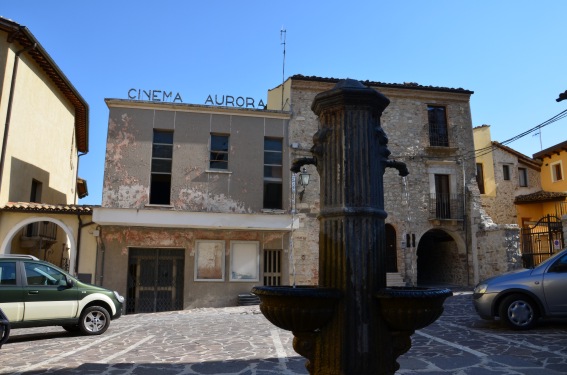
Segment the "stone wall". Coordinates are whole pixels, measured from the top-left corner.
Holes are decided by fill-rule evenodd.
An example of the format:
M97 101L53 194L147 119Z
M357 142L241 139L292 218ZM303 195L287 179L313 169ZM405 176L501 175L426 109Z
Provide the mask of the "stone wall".
M474 179L475 171L474 158L464 156L473 154L473 140L469 100L471 93L446 90L428 90L408 88L400 89L392 87L374 87L392 101L382 115L381 124L389 139L388 147L392 154L388 159L406 162L410 175L405 179L399 178L397 170L387 169L384 175L384 193L385 209L388 214L386 222L394 227L396 234L398 269L408 284L417 284L417 248L421 240L429 231L438 229L450 234L454 242L450 245L449 268L456 271L446 277L460 284L471 278L473 271L471 256L467 252L470 247L466 238L471 229L466 229L461 217L454 220L431 220L431 195L434 191L434 174L450 174L451 191L460 197L461 203L464 198L463 181ZM307 166L307 170L311 175L311 181L301 198L296 201L296 209L300 224L293 232L293 243L295 276L298 283L313 284L318 283L318 240L319 224L316 216L319 211L319 182L316 170L313 166ZM312 137L318 128L318 120L310 108L317 93L332 89L335 83L313 80L296 80L292 79L290 94L292 114L289 133L291 159L311 156ZM450 141L450 147L429 147L428 103L446 106ZM406 243L406 235L415 239L410 246Z
M520 229L516 224L510 225L497 225L491 226L477 232L477 244L479 263L479 277L480 281L490 277L514 270L522 267L522 261L520 251Z

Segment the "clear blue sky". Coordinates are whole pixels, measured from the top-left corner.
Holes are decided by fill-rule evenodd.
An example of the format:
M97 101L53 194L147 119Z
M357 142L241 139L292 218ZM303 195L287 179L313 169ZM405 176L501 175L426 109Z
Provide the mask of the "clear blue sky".
M89 196L78 203L85 204L101 204L108 111L104 98L127 99L129 88L165 90L181 94L184 103L204 104L209 94L225 94L266 100L268 91L282 82L283 47L279 39L282 26L287 30L285 77L297 74L376 81L388 83L416 82L422 85L461 88L474 91L471 101L473 125L490 124L493 140L502 142L539 124L567 108L567 101L556 102L559 93L567 90L565 67L567 60L567 1L488 0L436 1L409 0L383 1L290 0L277 2L273 1L68 0L62 1L0 0L0 15L28 27L90 105L90 152L81 158L80 176L88 180ZM546 148L566 140L565 119L545 127L542 132L541 145ZM530 135L508 145L529 156L540 151L540 137Z

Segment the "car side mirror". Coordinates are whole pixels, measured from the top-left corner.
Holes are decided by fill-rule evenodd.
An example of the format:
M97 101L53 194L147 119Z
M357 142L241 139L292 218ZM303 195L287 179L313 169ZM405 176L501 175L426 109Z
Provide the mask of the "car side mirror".
M68 278L67 280L67 284L66 284L68 288L72 288L74 286L74 282L73 280Z

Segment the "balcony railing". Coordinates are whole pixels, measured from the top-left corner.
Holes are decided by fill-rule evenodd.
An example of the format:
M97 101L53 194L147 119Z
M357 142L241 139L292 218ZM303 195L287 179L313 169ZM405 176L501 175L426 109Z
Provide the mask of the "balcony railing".
M431 194L429 202L429 219L452 220L462 220L464 216L463 203L463 194Z
M28 239L39 239L51 241L55 241L57 237L57 224L47 221L43 221L41 222L36 222L29 224L24 228L22 233L22 237Z
M449 141L448 137L447 128L445 124L431 123L429 125L429 132L430 146L445 147L449 147Z

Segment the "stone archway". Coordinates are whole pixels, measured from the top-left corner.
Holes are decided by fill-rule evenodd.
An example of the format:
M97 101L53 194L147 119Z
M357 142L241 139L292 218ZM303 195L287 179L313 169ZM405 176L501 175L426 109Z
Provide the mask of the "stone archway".
M467 275L466 256L461 256L458 243L450 234L443 230L439 229L433 229L425 233L420 240L417 249L417 282L419 286L436 285L467 285Z
M71 229L63 222L54 218L46 216L42 216L40 217L29 217L19 222L10 229L6 235L1 245L0 253L11 253L11 244L16 235L27 225L37 222L51 222L55 224L64 231L67 237L70 248L69 259L69 273L74 275L74 261L77 249L76 242Z

